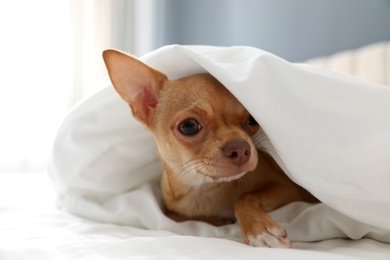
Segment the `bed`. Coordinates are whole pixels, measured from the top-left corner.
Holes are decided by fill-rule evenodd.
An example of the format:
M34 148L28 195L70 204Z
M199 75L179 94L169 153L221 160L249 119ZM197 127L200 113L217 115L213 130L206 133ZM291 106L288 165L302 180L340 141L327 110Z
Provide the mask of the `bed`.
M227 48L204 46L167 46L142 57L144 61L165 72L172 78L203 71L211 72L244 104L261 125L269 141L262 143L292 179L309 190L323 202L318 204L291 203L270 214L285 227L293 244L293 249L252 248L242 243L239 227L235 224L218 227L195 221L176 223L162 215L159 191L160 166L151 136L143 127L131 118L129 109L113 90L108 80L104 81L105 86L72 109L59 129L47 173L0 174L0 259L260 259L283 259L288 256L297 259L390 259L390 121L388 116L390 108L390 75L390 43L379 43L366 47L308 61L312 65L292 64L262 50L242 46ZM357 76L353 77L333 72L322 67Z

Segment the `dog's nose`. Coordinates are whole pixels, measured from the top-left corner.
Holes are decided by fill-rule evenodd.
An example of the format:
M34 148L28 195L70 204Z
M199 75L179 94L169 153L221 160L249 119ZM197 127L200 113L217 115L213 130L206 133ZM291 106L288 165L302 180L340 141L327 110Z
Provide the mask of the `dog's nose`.
M248 142L244 140L238 140L234 141L231 141L225 144L225 145L222 149L225 156L230 159L233 163L237 165L241 165L248 161L251 155L251 151L250 146Z

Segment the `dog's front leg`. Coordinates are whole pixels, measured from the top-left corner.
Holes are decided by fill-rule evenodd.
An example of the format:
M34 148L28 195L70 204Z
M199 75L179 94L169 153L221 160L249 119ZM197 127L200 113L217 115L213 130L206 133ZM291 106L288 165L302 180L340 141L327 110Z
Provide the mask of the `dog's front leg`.
M299 199L299 193L294 190L289 189L288 185L276 185L270 185L260 191L246 193L241 196L235 205L235 215L241 228L244 242L249 245L259 247L282 247L287 248L291 247L291 244L287 237L286 231L274 220L266 213L295 200Z

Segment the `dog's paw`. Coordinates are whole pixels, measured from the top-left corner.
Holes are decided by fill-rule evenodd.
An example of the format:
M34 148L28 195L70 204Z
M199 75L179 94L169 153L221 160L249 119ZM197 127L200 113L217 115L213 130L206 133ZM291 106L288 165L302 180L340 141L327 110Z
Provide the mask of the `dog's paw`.
M291 248L291 243L287 237L287 232L282 228L278 225L274 226L272 226L268 227L264 226L264 231L259 233L255 233L255 234L248 233L246 238L244 238L244 241L251 246L257 247L261 247L284 248Z

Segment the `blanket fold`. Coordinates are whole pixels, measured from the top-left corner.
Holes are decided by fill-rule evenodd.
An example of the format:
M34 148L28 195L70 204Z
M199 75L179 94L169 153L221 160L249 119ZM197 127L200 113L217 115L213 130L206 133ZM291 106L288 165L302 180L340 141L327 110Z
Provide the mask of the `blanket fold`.
M368 236L390 243L390 87L368 83L354 77L336 73L318 67L301 64L293 64L264 51L255 48L239 46L235 47L187 46L172 45L161 48L141 58L144 62L166 74L171 79L202 72L209 72L230 90L251 113L261 126L268 139L263 144L290 178L308 190L324 203L320 205L304 205L294 203L274 212L274 217L284 223L292 241L315 241L343 236L353 238ZM157 229L163 229L181 234L223 237L239 240L238 225L233 225L217 228L199 222L174 223L163 215L159 209L159 189L158 180L161 170L152 137L143 126L133 119L129 109L107 81L107 86L75 107L66 118L57 135L49 167L49 173L58 192L58 204L62 208L76 214L101 221ZM305 229L304 223L310 223Z

